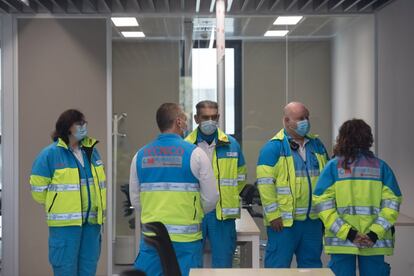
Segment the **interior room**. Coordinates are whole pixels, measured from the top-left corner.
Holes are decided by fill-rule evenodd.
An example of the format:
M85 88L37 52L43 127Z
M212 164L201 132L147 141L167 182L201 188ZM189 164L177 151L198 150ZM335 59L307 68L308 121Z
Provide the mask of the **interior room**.
M100 142L96 145L105 168L106 180L106 220L101 227L100 255L95 275L127 275L121 273L133 269L144 237L140 213L131 204L129 193L132 160L139 150L156 139L160 133L155 114L162 103L177 103L186 116L189 133L200 128L196 120L198 102L207 100L218 102L220 117L218 127L237 141L243 154L247 171L246 182L257 191L248 199L240 197L241 218L235 220L236 245L232 259L233 274L260 275L259 271L266 272L265 255L269 245L267 231L263 218L266 214L258 189L257 166L262 147L284 127L284 107L290 102L302 102L309 111L310 130L323 144L329 157L333 159L339 129L346 120L362 119L371 127L374 141L370 150L393 169L403 198L395 228L394 255L384 257L391 267L391 275L401 276L414 274L414 219L413 152L408 141L413 132L410 121L410 105L414 100L413 87L414 38L410 35L414 12L414 2L409 0L310 0L300 1L260 0L96 0L0 0L0 59L1 67L0 184L1 206L0 221L1 275L39 276L54 275L48 243L51 233L45 218L45 209L33 200L32 176L35 160L42 149L53 142L50 137L60 113L71 108L79 109L85 116L89 133ZM208 243L203 250L204 272L210 275L228 275L212 268L212 246ZM309 275L335 275L329 268L330 255L323 252L321 258L324 271ZM302 272L294 257L290 268ZM204 275L193 269L189 275ZM280 275L295 275L288 272L280 270Z

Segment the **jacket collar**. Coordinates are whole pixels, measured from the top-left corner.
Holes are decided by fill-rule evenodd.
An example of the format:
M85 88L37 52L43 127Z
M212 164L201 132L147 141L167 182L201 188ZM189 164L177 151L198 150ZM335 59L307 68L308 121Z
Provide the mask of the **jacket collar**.
M217 146L230 144L230 141L228 135L224 133L221 129L218 128L218 139ZM197 127L195 130L188 135L185 139L189 142L193 144L197 144L199 142L198 139L198 133L199 129Z
M86 136L80 143L80 145L85 148L93 148L99 141L93 138ZM60 138L58 138L57 142L57 146L62 147L66 149L69 149L68 145Z
M269 140L278 140L283 141L286 137L288 140L290 136L288 134L284 128L283 128L273 137ZM309 140L318 138L318 135L312 134L307 134L305 137L309 139Z

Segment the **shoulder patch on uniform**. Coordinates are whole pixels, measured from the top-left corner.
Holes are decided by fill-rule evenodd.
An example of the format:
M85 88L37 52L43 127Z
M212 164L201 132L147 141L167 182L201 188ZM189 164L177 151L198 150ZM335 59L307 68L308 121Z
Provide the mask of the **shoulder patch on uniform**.
M238 152L227 152L226 155L228 157L238 157Z

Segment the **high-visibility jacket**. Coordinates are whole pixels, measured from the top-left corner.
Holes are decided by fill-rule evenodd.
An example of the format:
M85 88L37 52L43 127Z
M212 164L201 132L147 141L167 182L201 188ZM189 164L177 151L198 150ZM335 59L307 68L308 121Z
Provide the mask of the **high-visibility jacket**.
M82 167L66 143L60 138L55 142L43 149L37 157L33 164L30 180L32 196L36 201L44 206L46 213L48 226L80 226L87 221L93 224L103 224L105 220L106 206L106 188L105 184L106 178L102 160L95 146L99 142L94 139L87 137L81 141L80 146L83 153L85 168Z
M325 166L328 160L328 156L322 142L318 139L316 135L306 135L308 141L305 146L306 150L306 161L304 161L297 151L291 149L288 136L283 128L269 141L265 144L260 153L256 171L257 175L257 183L264 212L264 219L265 225L270 225L270 221L282 217L284 226L288 227L292 226L294 220L305 220L308 216L312 219L317 219L318 217L312 205L312 192L315 186L320 173Z
M136 162L139 185L141 209L141 221L143 224L157 221L162 222L166 227L169 233L171 240L175 242L190 242L202 239L201 226L201 222L204 215L200 199L200 185L198 180L193 174L191 170L191 157L192 153L196 147L186 142L179 136L175 134L160 134L157 139L140 149L137 154Z
M217 181L217 185L220 197L216 207L216 216L218 220L222 220L240 218L240 212L241 212L239 195L246 184L246 175L247 171L244 157L239 144L232 136L227 135L218 128L217 140L213 155L212 164L215 176ZM188 135L185 140L193 144L199 143L198 128Z
M398 217L402 196L396 179L390 167L383 161L377 158L372 153L367 153L358 157L348 168L344 169L343 158L335 158L329 162L319 178L314 194L314 201L319 215L325 226L324 244L326 253L368 255L392 255L394 245L394 225ZM365 235L371 231L377 234L378 239L372 248L359 248L346 238L351 228Z

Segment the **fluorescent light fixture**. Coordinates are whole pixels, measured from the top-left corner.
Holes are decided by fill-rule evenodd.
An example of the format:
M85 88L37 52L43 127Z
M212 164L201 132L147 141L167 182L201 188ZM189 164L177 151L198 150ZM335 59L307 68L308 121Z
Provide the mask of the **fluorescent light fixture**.
M196 13L198 13L200 9L200 0L197 0L196 3Z
M213 12L215 4L216 4L216 0L212 0L211 3L210 8L210 12Z
M213 47L215 37L215 33L216 29L214 25L213 28L211 30L210 40L209 45L209 49L212 49Z
M302 16L279 16L275 21L273 24L274 25L295 25L304 17Z
M141 38L145 37L145 34L143 32L131 31L124 31L120 33L126 38Z
M228 0L227 12L230 12L233 2L233 0Z
M29 0L19 0L27 6L29 6L30 5Z
M111 19L115 26L118 27L128 27L139 26L139 25L136 18L134 17L112 17Z
M286 36L289 31L287 30L271 30L267 31L264 35L266 37L282 37Z

